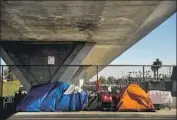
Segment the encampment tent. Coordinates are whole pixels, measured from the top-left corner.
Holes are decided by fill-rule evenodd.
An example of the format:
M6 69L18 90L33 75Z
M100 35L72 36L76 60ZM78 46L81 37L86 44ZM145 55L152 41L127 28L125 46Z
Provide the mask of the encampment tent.
M79 91L75 89L74 85L70 85L66 83L60 82L55 82L53 83L38 85L31 88L31 89L26 96L19 104L17 107L17 111L77 111L82 110L87 99L87 94L86 92L81 90Z
M120 99L117 105L118 112L119 111L154 111L154 107L151 101L151 100L145 91L140 87L138 86L140 85L135 84L131 84L129 85L121 91L120 95Z

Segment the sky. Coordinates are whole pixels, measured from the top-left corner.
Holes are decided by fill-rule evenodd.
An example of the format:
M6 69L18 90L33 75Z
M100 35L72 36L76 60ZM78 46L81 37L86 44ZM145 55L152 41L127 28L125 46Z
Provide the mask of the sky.
M128 64L143 65L152 65L153 61L155 61L157 57L161 60L163 65L176 65L176 13L173 15L152 31L138 42L127 50L125 52L110 63L112 65L124 65ZM99 73L99 76L103 76L107 77L109 76L113 76L117 78L127 75L128 73L133 71L137 72L141 71L142 73L142 67L108 67L104 69ZM159 71L160 73L165 74L170 74L169 72L173 70L168 67L162 67ZM150 70L151 72L151 77L153 74L150 67L146 67L145 70L146 71ZM90 80L94 80L96 78L95 76Z

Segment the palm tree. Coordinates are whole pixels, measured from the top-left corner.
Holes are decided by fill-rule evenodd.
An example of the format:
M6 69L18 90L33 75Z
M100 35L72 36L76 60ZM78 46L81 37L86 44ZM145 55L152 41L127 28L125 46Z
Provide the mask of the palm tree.
M156 58L155 65L157 65L157 79L158 81L159 73L159 69L160 69L162 65L162 60L161 62L158 58L157 60Z
M151 66L151 69L154 73L155 80L156 79L156 77L158 81L158 73L159 75L158 71L161 67L162 65L162 61L160 61L157 57L156 61L153 62L153 65L155 66ZM156 76L156 71L157 73L157 77Z
M153 66L154 65L154 61L152 66L151 65L151 69L154 73L154 77L156 81L156 68L157 67Z

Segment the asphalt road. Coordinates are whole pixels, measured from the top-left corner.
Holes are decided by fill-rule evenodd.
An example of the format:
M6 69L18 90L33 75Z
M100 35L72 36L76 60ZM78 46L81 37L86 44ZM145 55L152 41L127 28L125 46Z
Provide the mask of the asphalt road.
M23 112L17 113L8 118L8 120L133 120L143 120L176 120L176 109L172 110L162 110L155 112L34 112Z

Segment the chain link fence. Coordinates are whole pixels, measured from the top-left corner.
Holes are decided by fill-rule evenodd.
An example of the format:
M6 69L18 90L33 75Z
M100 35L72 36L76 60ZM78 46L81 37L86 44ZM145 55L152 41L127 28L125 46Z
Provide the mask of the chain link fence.
M171 78L172 74L173 66L168 65L156 66L156 70L155 68L149 65L15 65L1 65L1 84L3 89L1 93L2 96L14 95L14 91L18 91L20 87L25 81L31 85L29 86L34 86L34 85L50 83L58 80L59 81L66 82L72 84L79 85L83 82L82 88L86 90L90 90L94 91L96 90L95 83L96 80L100 80L101 85L101 89L107 89L110 85L114 91L119 90L127 85L132 83L136 83L140 85L145 91L152 90L165 90L172 91L173 86Z
M101 84L99 89L106 90L111 87L111 92L115 94L123 88L132 83L139 84L146 92L149 90L160 90L171 91L173 96L177 95L176 94L176 79L172 79L172 72L175 73L173 70L174 66L166 65L157 66L145 65L1 65L0 68L1 73L0 74L0 97L3 98L3 102L1 101L1 108L5 109L6 105L4 103L12 103L14 96L18 95L20 91L25 93L26 95L27 91L24 86L28 84L31 86L42 84L46 84L57 81L67 82L68 83L77 85L88 91L96 91L96 80L99 80ZM12 101L7 101L11 98ZM12 106L8 106L9 109ZM21 97L19 100L20 101Z

